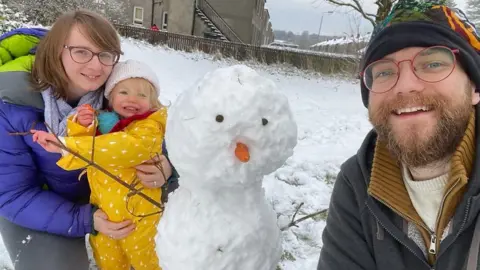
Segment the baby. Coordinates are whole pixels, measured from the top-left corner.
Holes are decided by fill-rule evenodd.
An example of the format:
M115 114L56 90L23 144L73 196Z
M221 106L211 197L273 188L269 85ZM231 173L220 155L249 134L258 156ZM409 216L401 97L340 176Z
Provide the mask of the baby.
M161 269L156 255L154 238L156 234L156 228L160 218L160 209L138 195L128 196L129 190L99 170L72 154L58 147L59 140L70 150L89 160L93 159L95 163L128 184L137 183L135 166L149 160L157 154L161 154L167 115L167 110L158 102L159 86L155 73L143 63L131 60L116 64L106 84L105 95L109 102L109 110L96 114L90 106L79 107L77 114L67 120L67 136L56 138L53 134L42 131L33 131L33 139L49 152L63 153L57 164L67 170L74 170L86 167L86 171L91 191L90 203L95 207L92 213L99 207L107 214L109 221L120 222L128 219L136 222L136 230L124 239L116 240L100 233L94 233L89 237L97 265L103 270L128 270L132 267L136 270L150 270ZM160 202L161 188L147 189L141 190L144 194Z

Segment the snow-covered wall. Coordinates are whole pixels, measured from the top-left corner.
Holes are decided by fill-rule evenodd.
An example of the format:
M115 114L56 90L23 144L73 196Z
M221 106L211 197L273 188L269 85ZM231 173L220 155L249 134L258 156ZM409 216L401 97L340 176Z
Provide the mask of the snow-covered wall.
M311 50L318 51L334 53L349 54L356 54L361 53L362 49L366 46L370 38L370 34L366 35L346 37L324 41L313 45L310 48Z

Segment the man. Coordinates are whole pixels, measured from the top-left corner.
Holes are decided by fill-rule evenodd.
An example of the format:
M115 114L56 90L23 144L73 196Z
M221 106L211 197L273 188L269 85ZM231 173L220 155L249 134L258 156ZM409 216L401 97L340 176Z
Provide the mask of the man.
M358 153L343 164L334 187L326 227L323 234L323 245L318 266L319 270L363 269L392 270L408 269L417 270L429 269L446 270L477 269L480 241L480 219L476 219L480 211L480 159L476 159L480 141L477 137L480 126L479 94L476 90L480 85L480 37L473 26L461 11L430 2L400 1L387 18L374 32L362 62L362 99L369 112L369 119L374 128L367 136Z

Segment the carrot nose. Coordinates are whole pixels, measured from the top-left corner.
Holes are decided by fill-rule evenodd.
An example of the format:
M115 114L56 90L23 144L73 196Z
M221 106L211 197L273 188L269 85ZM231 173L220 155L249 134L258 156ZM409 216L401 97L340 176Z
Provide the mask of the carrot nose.
M241 143L237 143L236 147L235 152L236 157L242 162L248 162L250 158L248 147L245 144Z

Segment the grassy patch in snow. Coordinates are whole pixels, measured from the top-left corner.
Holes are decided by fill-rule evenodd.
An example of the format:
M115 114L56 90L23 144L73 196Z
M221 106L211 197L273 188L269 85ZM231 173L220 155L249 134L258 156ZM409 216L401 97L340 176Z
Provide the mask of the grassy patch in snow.
M282 261L288 260L289 261L295 261L296 259L293 255L293 254L287 251L284 251L281 258Z
M336 179L337 175L331 172L327 171L324 176L323 178L325 183L328 185L333 185Z

